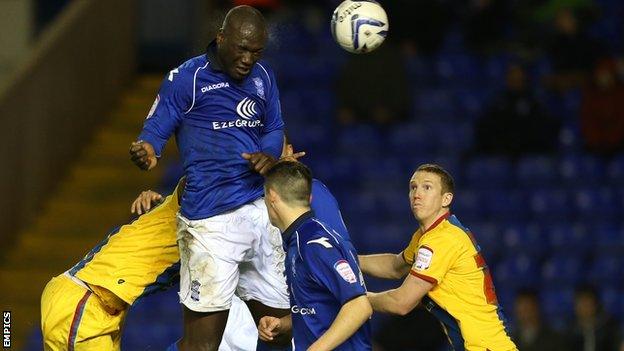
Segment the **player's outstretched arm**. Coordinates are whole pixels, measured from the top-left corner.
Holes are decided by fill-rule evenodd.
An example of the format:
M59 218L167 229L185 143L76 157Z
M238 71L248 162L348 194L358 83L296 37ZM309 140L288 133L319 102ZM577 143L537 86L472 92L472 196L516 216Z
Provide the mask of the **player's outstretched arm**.
M338 314L328 330L315 342L308 348L308 351L332 350L341 344L357 331L371 316L373 311L370 302L364 294L349 301L342 306Z
M358 255L359 262L361 271L365 274L384 279L400 279L406 276L410 269L410 265L405 260L402 253L398 254L384 253L385 254L362 255Z
M161 203L164 199L162 195L154 191L150 190L147 190L140 193L139 195L134 201L131 206L131 213L141 215L148 212L151 208Z
M150 143L143 141L137 141L132 143L129 152L133 163L143 170L150 170L155 167L158 161L153 147Z
M258 330L259 336L262 341L269 342L273 340L274 338L279 336L290 332L292 327L292 322L291 315L289 314L285 316L280 318L269 316L265 316L260 319L258 326Z
M401 286L398 288L378 293L369 292L367 295L369 299L374 311L378 312L405 315L415 308L420 302L427 292L433 288L433 284L415 276L408 275Z

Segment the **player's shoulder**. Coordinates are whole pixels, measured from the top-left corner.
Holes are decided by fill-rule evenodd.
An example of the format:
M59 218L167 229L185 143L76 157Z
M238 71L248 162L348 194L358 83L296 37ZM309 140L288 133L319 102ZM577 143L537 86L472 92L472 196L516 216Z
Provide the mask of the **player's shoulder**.
M272 84L274 79L274 72L270 65L270 64L263 60L260 60L255 63L255 67L258 72L258 74L260 78Z
M340 240L340 236L326 224L315 218L313 218L303 225L301 229L302 234L300 238L301 240L300 245L306 249L316 249L322 247L328 249L341 245Z
M178 66L169 71L167 75L166 79L176 85L182 83L188 83L192 84L197 74L201 71L205 71L209 63L205 55L201 55L194 57L187 60Z

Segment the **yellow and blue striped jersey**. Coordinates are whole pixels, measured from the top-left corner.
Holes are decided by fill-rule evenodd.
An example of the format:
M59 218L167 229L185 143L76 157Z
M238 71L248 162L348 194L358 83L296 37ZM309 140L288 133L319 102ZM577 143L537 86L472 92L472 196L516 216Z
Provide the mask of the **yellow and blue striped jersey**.
M411 274L435 285L422 300L422 305L435 316L443 325L450 342L455 350L517 350L510 337L505 325L506 321L498 304L494 288L489 270L472 235L468 229L464 228L456 217L448 214L442 217L421 235L417 231L409 245L403 252L404 257L408 263L412 263Z
M176 237L176 230L177 224L176 215L179 209L178 200L178 193L177 188L172 195L167 196L162 203L147 213L142 215L132 222L117 228L112 231L78 263L69 270L70 275L74 276L88 284L107 306L121 309L114 296L98 287L108 290L129 305L139 298L169 287L175 284L179 271L179 255Z

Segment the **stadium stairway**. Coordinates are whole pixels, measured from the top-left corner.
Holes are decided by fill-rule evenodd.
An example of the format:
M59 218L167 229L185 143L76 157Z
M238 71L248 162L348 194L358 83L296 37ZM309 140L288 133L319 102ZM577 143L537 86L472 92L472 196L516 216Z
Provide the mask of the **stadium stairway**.
M141 76L132 83L89 144L85 146L82 154L63 179L44 205L40 215L23 229L10 252L0 266L0 306L11 311L12 348L19 350L24 344L26 336L40 324L40 295L48 280L68 269L83 257L85 253L97 244L111 228L128 221L131 216L129 209L131 202L141 190L156 187L166 167L162 165L149 172L143 172L130 163L128 152L129 144L138 134L145 116L149 110L159 86L161 77Z

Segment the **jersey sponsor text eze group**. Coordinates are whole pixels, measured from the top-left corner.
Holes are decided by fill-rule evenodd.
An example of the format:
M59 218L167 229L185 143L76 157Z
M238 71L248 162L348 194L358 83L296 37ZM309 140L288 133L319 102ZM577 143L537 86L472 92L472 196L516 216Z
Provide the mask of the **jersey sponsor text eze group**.
M213 129L215 130L227 128L238 127L247 127L251 128L262 127L263 125L260 120L255 120L251 121L242 119L235 119L237 120L230 121L216 122L212 122Z

